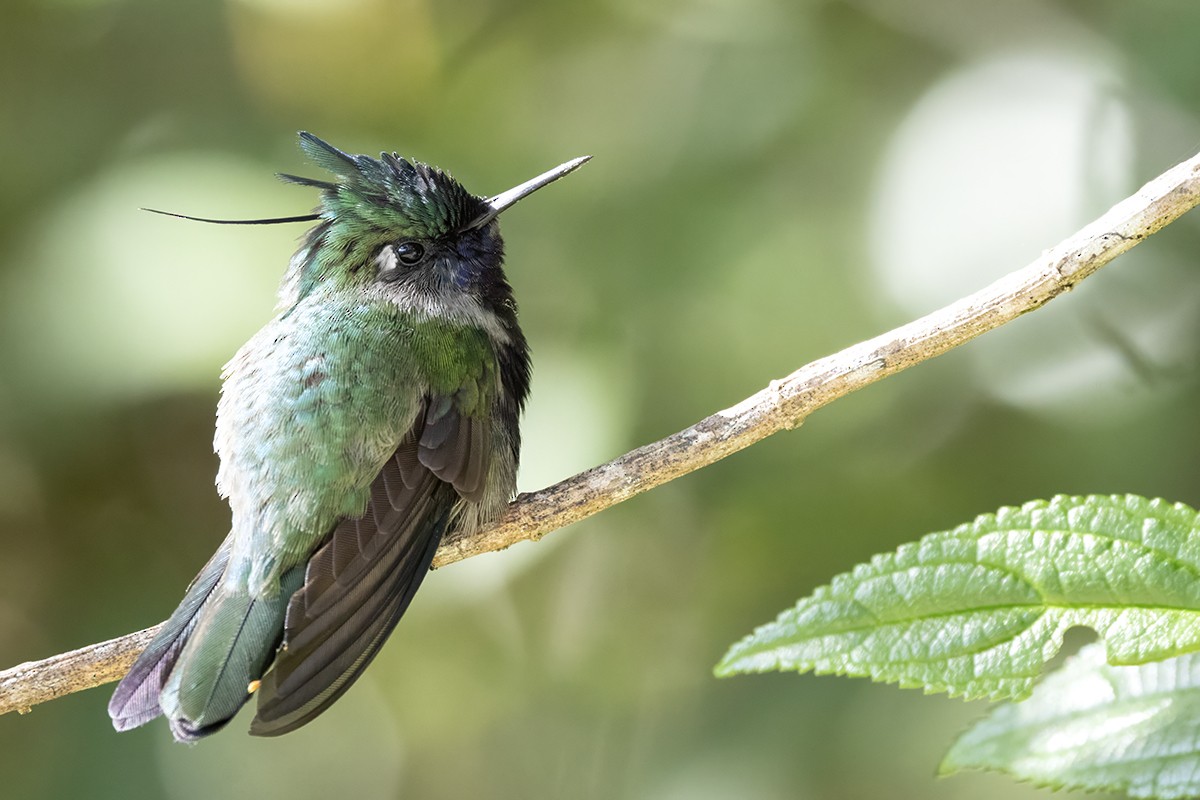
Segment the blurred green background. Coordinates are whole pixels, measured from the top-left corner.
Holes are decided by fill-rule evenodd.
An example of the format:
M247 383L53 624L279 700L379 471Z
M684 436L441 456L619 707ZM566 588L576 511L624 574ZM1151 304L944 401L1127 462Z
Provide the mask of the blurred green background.
M0 40L0 668L148 626L164 617L228 528L227 509L213 491L212 423L221 364L272 312L275 288L302 226L244 229L200 225L139 213L139 205L228 218L306 213L313 192L274 181L274 171L312 173L296 150L295 131L306 128L352 152L394 151L448 168L474 192L493 194L565 159L590 152L594 162L504 217L510 268L536 364L521 487L533 490L695 422L812 360L928 311L1019 267L1200 145L1200 5L1190 2L694 0L558 2L7 0ZM1062 493L1133 492L1200 505L1197 446L1200 219L1194 213L1036 315L819 412L802 427L535 543L436 572L367 677L319 722L278 741L246 737L247 715L194 748L173 745L162 723L117 736L105 715L106 688L0 718L0 793L11 798L813 798L1017 798L1050 796L995 775L932 777L945 746L985 707L837 677L770 675L717 682L710 670L728 645L831 577L878 552L1007 504Z

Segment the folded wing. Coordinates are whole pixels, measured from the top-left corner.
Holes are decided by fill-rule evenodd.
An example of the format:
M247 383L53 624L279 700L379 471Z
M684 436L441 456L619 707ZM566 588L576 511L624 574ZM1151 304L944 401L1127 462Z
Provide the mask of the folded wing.
M461 414L449 396L429 398L421 415L372 484L368 505L362 517L342 519L326 542L309 558L304 583L288 603L282 645L259 689L257 714L250 733L270 737L294 730L319 715L349 688L376 654L405 611L429 568L457 502L476 502L483 493L490 457L487 418Z

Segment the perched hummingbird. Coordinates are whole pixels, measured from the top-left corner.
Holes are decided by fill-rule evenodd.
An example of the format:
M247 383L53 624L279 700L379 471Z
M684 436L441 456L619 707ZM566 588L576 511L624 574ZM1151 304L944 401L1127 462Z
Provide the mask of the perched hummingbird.
M292 259L281 287L278 314L242 347L224 369L214 444L221 461L216 484L232 508L231 532L189 587L182 602L116 689L108 708L116 730L128 730L164 714L177 741L192 741L221 729L256 692L259 702L250 733L269 737L295 730L325 711L361 675L407 608L448 528L471 532L495 518L514 493L520 441L519 418L529 388L530 362L512 291L502 269L503 247L496 217L513 203L579 167L587 158L577 158L493 198L476 197L439 169L384 153L379 159L346 154L307 132L299 134L301 147L313 163L336 176L330 182L282 174L283 180L321 190L318 212L304 217L246 222L319 220Z

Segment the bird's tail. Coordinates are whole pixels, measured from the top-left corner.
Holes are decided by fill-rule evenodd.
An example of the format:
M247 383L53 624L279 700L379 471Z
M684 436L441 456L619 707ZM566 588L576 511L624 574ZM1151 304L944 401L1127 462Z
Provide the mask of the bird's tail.
M222 580L229 562L230 544L228 537L190 586L182 602L118 686L108 706L115 729L130 730L164 714L177 741L192 741L222 728L251 696L251 683L259 679L279 643L287 601L303 580L303 568L293 570L283 577L281 591L272 597L254 597L246 590L233 589Z

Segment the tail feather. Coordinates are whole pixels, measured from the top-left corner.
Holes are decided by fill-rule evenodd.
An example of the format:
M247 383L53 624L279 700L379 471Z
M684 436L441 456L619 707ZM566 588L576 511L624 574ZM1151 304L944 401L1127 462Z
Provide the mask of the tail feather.
M304 579L301 566L284 574L279 592L269 597L254 597L247 591L218 586L191 630L159 697L163 713L170 719L172 732L178 741L193 741L222 728L251 697L250 683L259 679L274 655L281 636L283 620L288 600Z
M288 600L304 581L303 565L284 574L279 593L270 597L255 597L226 585L224 580L230 557L232 540L229 536L191 584L183 600L116 689L108 706L114 727L121 732L144 724L165 714L175 739L192 742L223 727L251 697L250 683L260 678L274 655L280 639Z
M198 613L217 585L227 565L231 548L231 538L228 537L189 586L184 599L118 685L108 705L108 711L115 729L122 732L142 725L162 715L159 695L186 642L195 626Z

